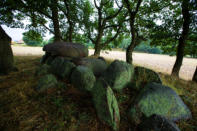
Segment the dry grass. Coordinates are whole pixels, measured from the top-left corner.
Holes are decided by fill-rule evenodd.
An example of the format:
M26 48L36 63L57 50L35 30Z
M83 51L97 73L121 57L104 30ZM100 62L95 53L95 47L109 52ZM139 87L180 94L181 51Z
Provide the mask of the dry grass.
M0 76L0 131L28 131L32 130L45 131L57 130L58 131L74 131L78 130L85 131L89 130L92 131L100 131L98 130L108 131L111 129L104 125L97 119L95 111L92 104L90 96L87 96L79 92L69 84L66 80L64 81L67 86L67 89L58 88L54 90L50 90L45 94L40 94L34 90L35 85L36 86L38 78L34 76L35 71L39 65L40 56L15 56L16 65L20 71L17 72L13 72L6 76Z

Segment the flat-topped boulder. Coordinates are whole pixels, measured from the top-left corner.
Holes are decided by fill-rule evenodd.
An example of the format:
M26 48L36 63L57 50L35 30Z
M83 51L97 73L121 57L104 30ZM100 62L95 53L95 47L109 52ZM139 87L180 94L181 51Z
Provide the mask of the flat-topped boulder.
M87 57L88 55L88 48L83 45L78 43L62 42L57 42L49 44L48 44L43 47L43 51L47 51L46 52L51 54L52 55L65 57L78 58Z

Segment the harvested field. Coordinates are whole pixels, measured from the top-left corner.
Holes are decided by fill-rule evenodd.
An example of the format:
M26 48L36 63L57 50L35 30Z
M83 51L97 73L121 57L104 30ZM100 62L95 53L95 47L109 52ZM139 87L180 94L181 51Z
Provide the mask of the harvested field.
M133 53L134 64L140 66L146 67L158 72L160 72L166 74L170 74L175 61L175 57L174 56L162 55L151 54L143 53ZM194 73L195 69L197 65L197 59L188 58L184 58L180 73L180 77L185 80L191 80ZM42 55L45 53L42 51L42 47L30 47L16 46L12 46L12 47L14 54L15 55L19 56L34 55ZM114 59L125 60L125 52L119 51L102 51L101 56L102 56L108 59ZM90 49L90 55L92 55L94 51Z

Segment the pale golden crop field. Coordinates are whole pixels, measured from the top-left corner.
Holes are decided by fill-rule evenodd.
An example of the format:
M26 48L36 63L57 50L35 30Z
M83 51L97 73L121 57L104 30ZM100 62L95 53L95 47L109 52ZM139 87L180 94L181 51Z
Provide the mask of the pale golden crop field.
M136 65L141 66L152 69L153 70L157 72L165 73L166 74L170 74L175 61L175 57L174 56L162 55L151 54L143 53L133 53L133 58L135 66ZM194 73L195 69L197 65L197 59L188 58L184 58L182 67L181 68L180 74L179 74L182 79L187 80L191 80ZM42 55L45 53L42 51L42 47L32 47L16 46L12 46L12 47L14 54L15 55L19 56L34 55ZM125 52L121 51L102 51L101 56L102 56L108 59L114 59L125 60ZM91 48L89 51L90 56L91 55L92 55L94 51Z

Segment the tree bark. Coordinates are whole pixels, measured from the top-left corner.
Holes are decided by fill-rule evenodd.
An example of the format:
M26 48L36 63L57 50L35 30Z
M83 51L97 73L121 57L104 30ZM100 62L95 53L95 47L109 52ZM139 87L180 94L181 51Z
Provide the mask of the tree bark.
M14 62L13 53L11 47L11 39L6 33L0 25L0 74L7 74L14 69Z
M101 49L100 44L101 43L95 43L95 47L94 56L98 57L99 56L100 56Z
M69 23L68 38L68 42L72 42L73 27L72 22Z
M55 36L54 41L61 41L62 36L61 38L61 36L59 24L58 9L57 4L58 6L58 1L57 0L53 0L52 3L51 8L52 14L52 18L54 29L54 36L55 34L54 38Z
M137 12L138 13L140 5L141 5L142 0L138 0L138 1L135 11L132 11L130 8L130 2L128 0L124 0L125 4L126 2L126 7L129 13L130 17L129 21L130 23L130 32L132 39L130 44L127 48L126 53L126 62L132 64L133 59L132 58L132 53L134 49L137 44L136 45L136 40L137 38L135 29L134 25Z
M131 35L132 37L131 42L126 51L126 62L132 64L133 59L132 58L132 53L135 47L136 37L134 25L135 16L132 16L130 19L130 29Z
M66 12L64 12L65 15L68 21L68 26L69 24L68 30L66 36L66 41L71 42L72 42L72 38L74 29L74 24L71 19L71 14L70 9L71 11L69 4L70 1L66 0L64 0L64 3L66 8Z
M182 4L182 8L183 20L184 20L183 22L182 33L179 39L179 43L177 49L177 55L176 60L174 66L172 70L172 74L170 75L178 77L179 76L179 72L181 67L184 55L184 49L186 44L186 40L188 35L189 29L190 20L189 7L189 0L183 0Z
M197 82L197 67L196 65L196 69L193 76L192 81Z
M126 55L126 62L132 64L133 60L132 55L132 53L135 47L134 46L133 42L132 41L128 47L127 46Z

